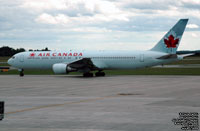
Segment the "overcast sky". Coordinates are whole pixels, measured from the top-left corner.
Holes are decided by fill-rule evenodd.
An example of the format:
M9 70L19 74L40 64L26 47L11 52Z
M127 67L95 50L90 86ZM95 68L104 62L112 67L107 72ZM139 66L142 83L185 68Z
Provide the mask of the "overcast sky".
M169 29L181 18L189 18L189 22L186 30L182 38L179 50L193 50L200 49L200 0L0 0L0 46L10 46L16 48L22 47L26 49L39 49L48 47L52 50L77 49L86 49L95 50L99 49L132 50L134 49L139 50L147 50L154 46Z

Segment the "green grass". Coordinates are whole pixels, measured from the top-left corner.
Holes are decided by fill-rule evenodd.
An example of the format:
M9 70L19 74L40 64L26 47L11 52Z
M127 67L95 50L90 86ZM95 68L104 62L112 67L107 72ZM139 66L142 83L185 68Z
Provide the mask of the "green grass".
M147 68L143 69L129 70L110 70L106 71L106 74L111 75L200 75L200 68Z
M11 66L6 63L1 64L0 62L0 67L3 66Z
M0 62L7 62L7 60L11 57L0 57ZM0 63L0 66L10 66L6 63Z
M196 60L193 60L186 59L182 60L179 60L181 61L173 62L166 65L175 65L188 64L200 64L200 59Z
M24 71L25 75L49 75L54 74L53 71L49 70L26 70ZM17 70L10 70L7 72L0 72L1 75L12 74L19 74L19 71Z
M0 57L0 62L7 62L7 60L11 57Z
M200 68L145 68L145 69L127 70L107 70L105 71L106 75L200 75ZM25 70L25 75L53 75L54 73L50 70ZM4 75L5 74L14 74L18 75L20 73L16 70L11 70L7 72L0 72L0 74ZM73 72L74 73L70 73L70 75L82 75L81 73Z
M183 59L200 59L200 56L188 56L190 57L186 57Z

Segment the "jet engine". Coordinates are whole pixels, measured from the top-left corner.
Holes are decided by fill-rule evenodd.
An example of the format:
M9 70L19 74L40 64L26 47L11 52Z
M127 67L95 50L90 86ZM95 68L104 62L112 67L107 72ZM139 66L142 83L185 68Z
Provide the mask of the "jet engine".
M53 70L55 74L68 74L70 72L76 71L76 70L70 67L66 64L62 63L57 63L59 64L54 64L52 67Z

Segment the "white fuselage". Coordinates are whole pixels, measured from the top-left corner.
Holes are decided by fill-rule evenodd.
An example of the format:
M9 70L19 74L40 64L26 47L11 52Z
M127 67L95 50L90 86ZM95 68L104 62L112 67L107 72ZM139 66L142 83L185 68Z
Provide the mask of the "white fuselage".
M156 59L162 56L167 55L167 53L151 51L108 51L103 51L105 50L99 51L77 51L69 50L67 51L45 51L25 52L19 53L15 55L10 59L9 58L8 62L10 65L19 69L52 69L52 66L57 63L63 63L67 64L81 59L84 58L90 58L94 65L99 68L102 69L133 69L140 68L149 67L162 64L172 62L182 58L162 59Z

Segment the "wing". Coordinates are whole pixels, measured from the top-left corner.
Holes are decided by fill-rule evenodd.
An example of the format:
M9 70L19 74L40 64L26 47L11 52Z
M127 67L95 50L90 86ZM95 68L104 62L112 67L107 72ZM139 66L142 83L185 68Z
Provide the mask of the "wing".
M79 70L86 71L92 71L100 69L94 65L90 58L84 58L79 60L78 60L67 64L68 67L75 69L81 71Z

